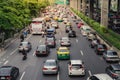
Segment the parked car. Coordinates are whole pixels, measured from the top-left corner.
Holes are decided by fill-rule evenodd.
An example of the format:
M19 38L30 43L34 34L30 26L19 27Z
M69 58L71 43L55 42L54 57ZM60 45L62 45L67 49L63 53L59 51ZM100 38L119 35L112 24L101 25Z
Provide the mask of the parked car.
M97 46L96 44L95 50L96 54L103 54L103 52L107 51L107 46L104 44L98 44Z
M95 74L87 78L87 80L113 80L108 74L104 73L99 73L101 74Z
M68 75L71 76L76 76L74 75L81 76L85 76L85 69L84 64L82 60L70 60L68 64Z
M38 47L37 45L36 53L35 51L36 56L47 56L50 52L50 50L48 46L46 45L39 45Z
M93 48L97 46L99 43L100 45L100 40L99 39L95 39L90 42L90 47Z
M18 49L20 53L22 50L23 52L23 48L25 51L30 51L32 48L32 46L30 42L26 41L22 42L21 42Z
M71 46L71 43L69 38L67 37L62 37L60 40L60 45L63 46Z
M74 30L70 30L68 34L68 37L76 37L76 32Z
M59 65L57 60L53 59L46 59L48 60L44 61L44 64L42 70L43 74L57 74L59 69Z
M108 62L112 61L113 62L119 62L119 60L120 60L117 52L113 50L108 50L103 53L103 58Z
M59 47L57 50L57 58L60 59L70 59L70 52L68 48L66 47Z
M51 38L47 37L45 41L45 44L49 47L54 47L55 49L56 45L56 42L54 37L49 37Z
M114 79L120 80L120 64L112 64L107 67L106 68L106 73L108 74Z
M19 75L19 68L12 66L1 66L0 69L0 80L17 80L17 79Z

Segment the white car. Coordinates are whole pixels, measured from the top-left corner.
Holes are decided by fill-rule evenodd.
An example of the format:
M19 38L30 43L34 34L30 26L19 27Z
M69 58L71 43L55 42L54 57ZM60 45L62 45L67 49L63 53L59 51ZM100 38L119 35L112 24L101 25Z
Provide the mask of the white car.
M84 25L79 29L81 30L81 34L84 36L88 36L86 35L91 32L91 30L89 26Z
M67 18L63 18L63 21L65 25L68 21L68 19Z
M74 75L79 76L85 76L85 72L84 63L83 64L82 60L70 60L68 64L68 75L71 76L73 75L76 76Z
M51 22L51 26L55 28L58 28L58 23L56 22Z
M69 38L67 37L62 37L60 40L60 45L63 46L71 46L71 43Z
M102 74L95 74L87 78L87 80L113 80L109 75L105 73L100 73Z

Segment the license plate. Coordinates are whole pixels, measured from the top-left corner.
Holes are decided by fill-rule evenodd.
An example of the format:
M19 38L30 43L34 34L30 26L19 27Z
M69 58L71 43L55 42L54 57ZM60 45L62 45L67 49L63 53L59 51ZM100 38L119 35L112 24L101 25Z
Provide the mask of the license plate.
M5 77L1 77L1 79L5 79Z

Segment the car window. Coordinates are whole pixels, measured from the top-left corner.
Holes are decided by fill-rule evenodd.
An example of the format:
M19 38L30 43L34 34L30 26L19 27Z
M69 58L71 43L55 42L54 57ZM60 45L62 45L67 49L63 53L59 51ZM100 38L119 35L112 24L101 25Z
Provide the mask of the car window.
M68 50L66 49L60 49L59 52L68 52Z
M22 46L26 47L27 45L28 47L28 43L22 43Z
M52 42L53 40L53 38L47 38L48 43L49 42Z
M72 67L72 69L79 69L84 67L80 64L73 64Z
M6 76L4 75L10 75L10 69L8 68L2 68L0 69L0 73L1 77L2 75Z
M115 70L115 73L120 74L120 70Z
M45 66L56 66L56 63L54 62L45 62Z
M117 55L117 53L115 52L110 51L109 53L108 51L108 55Z
M45 50L47 48L44 46L38 46L37 50Z

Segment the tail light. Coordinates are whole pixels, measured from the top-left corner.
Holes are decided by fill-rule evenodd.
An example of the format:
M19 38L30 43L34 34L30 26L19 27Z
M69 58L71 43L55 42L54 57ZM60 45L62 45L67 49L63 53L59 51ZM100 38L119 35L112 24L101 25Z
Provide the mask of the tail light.
M98 48L99 51L103 49L102 48Z
M6 79L9 80L11 79L11 76L7 76Z
M45 54L46 52L47 51L43 51L41 52Z
M117 77L118 75L113 73L112 75L113 77Z
M55 68L52 68L52 70L57 70L56 66Z
M43 68L42 70L49 70L47 68Z

